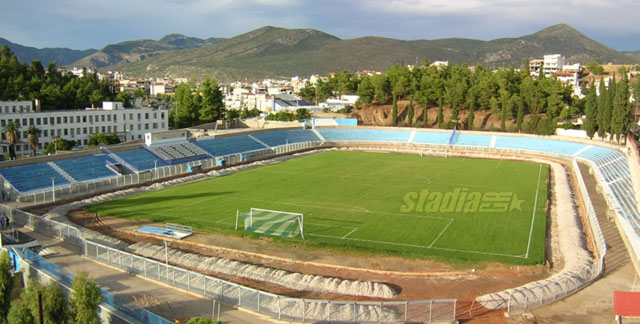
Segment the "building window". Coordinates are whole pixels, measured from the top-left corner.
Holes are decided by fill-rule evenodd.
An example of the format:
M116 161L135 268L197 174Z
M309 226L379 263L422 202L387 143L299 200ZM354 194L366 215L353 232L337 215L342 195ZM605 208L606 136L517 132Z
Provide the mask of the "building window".
M63 122L66 124L68 124L68 117L66 116L63 117Z
M148 120L149 118L149 113L145 113L145 119Z
M113 127L114 133L117 133L118 129L117 125L116 125Z
M57 117L56 119L56 123L59 124L61 124L61 119L62 121L61 117Z
M50 123L51 125L55 125L55 118L54 117L50 117Z
M134 130L134 125L132 124L128 125L131 127L129 127L131 132L132 131Z
M138 120L139 122L141 119L141 113L139 113L137 114Z
M101 121L104 122L105 122L105 115L101 115Z
M145 130L148 130L149 129L149 125L147 122L145 125Z
M36 123L37 125L41 125L41 118L36 118Z
M59 129L57 129L57 136L60 137L61 135L61 130Z
M105 126L102 126L101 129L102 133L105 133L106 131L106 130Z
M113 115L113 121L116 122L117 122L117 115Z
M44 137L48 137L48 130L43 130L43 135Z
M84 145L87 145L88 141L89 140L85 139L83 141Z
M153 123L153 129L157 129L157 123Z
M82 116L82 120L84 124L85 123L87 122L87 116Z
M93 123L93 116L89 116L89 122L92 123Z
M83 129L83 134L87 134L87 129L85 126Z
M29 125L34 125L34 118L30 118L29 121Z
M76 117L76 122L79 123L81 122L81 117L79 116Z
M134 113L130 113L130 120L133 120L134 119L133 114Z
M68 136L69 134L68 135L68 130L66 127L64 130L64 136Z
M22 120L22 124L23 126L27 126L28 124L27 122L27 118L23 118Z
M107 126L107 133L111 133L111 126Z
M110 123L111 119L111 115L107 115L107 121L109 121Z
M161 118L164 119L164 112L161 112Z
M155 111L153 114L153 118L156 119L157 119L157 114Z
M5 121L4 119L0 121L0 125L3 127L7 126L6 125L6 119Z

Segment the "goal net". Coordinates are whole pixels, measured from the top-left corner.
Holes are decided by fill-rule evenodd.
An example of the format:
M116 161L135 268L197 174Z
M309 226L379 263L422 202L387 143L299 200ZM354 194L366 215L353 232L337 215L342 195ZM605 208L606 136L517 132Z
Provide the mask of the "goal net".
M241 216L244 224L244 229L247 231L269 235L272 235L284 237L296 237L300 236L304 240L303 221L303 214L255 208L251 208L249 213L241 213L237 210L236 219L236 229L237 229L240 216Z

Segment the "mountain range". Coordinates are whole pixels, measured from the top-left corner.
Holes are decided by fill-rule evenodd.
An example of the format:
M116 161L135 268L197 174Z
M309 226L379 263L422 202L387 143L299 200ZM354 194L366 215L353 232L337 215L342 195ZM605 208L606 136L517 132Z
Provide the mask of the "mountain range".
M512 65L519 67L524 60L538 58L546 54L563 54L569 63L587 63L593 61L601 63L634 64L640 62L640 55L636 52L619 52L589 38L566 24L558 24L529 35L515 38L504 38L487 41L459 38L431 40L402 40L378 37L364 37L344 40L324 32L312 29L287 29L268 26L228 39L218 38L201 39L177 34L168 35L159 40L138 40L109 45L98 51L94 51L67 65L124 71L133 76L160 76L200 78L211 75L222 82L241 79L254 80L270 77L288 77L299 75L324 74L345 69L353 72L359 70L375 70L382 71L394 64L420 64L423 58L448 61L452 63L482 64L489 67L507 66Z

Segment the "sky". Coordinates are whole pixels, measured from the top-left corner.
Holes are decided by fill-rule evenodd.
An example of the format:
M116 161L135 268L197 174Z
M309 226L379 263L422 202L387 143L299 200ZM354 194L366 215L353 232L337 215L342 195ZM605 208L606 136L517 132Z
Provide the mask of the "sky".
M312 28L346 39L368 36L379 36L408 40L456 37L486 40L507 37L519 37L559 23L566 23L593 39L617 50L640 50L640 25L637 21L640 10L640 1L634 0L347 0L75 0L0 0L0 37L21 45L37 47L66 47L76 49L99 48L122 41L147 38L156 40L168 34L175 33L202 38L215 37L232 37L268 25L287 28Z

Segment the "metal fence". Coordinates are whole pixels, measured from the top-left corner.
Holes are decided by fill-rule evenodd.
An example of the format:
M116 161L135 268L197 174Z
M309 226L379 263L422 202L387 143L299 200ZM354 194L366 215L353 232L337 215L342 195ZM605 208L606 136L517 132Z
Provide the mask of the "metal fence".
M456 313L456 299L446 300L398 301L380 302L340 301L301 299L281 296L246 287L220 279L145 258L126 252L89 241L85 241L85 253L88 257L138 275L165 283L194 293L213 298L227 304L244 308L282 320L299 321L313 321L373 323L418 322L425 322L454 321Z
M203 169L209 169L219 166L218 162L223 161L224 165L233 165L245 162L249 162L270 156L292 152L307 149L318 146L320 142L300 142L274 147L217 157L150 169L135 173L73 183L25 193L14 193L17 208L49 203L57 201L70 199L86 195L109 191L124 187L148 182L180 175L186 174L190 172L190 167L199 166Z
M165 324L171 324L172 322L111 293L101 288L102 301L101 306L107 308L111 314L128 323ZM57 265L27 249L18 249L17 254L25 261L37 272L42 272L61 286L61 288L70 293L74 276L74 274L62 269Z

